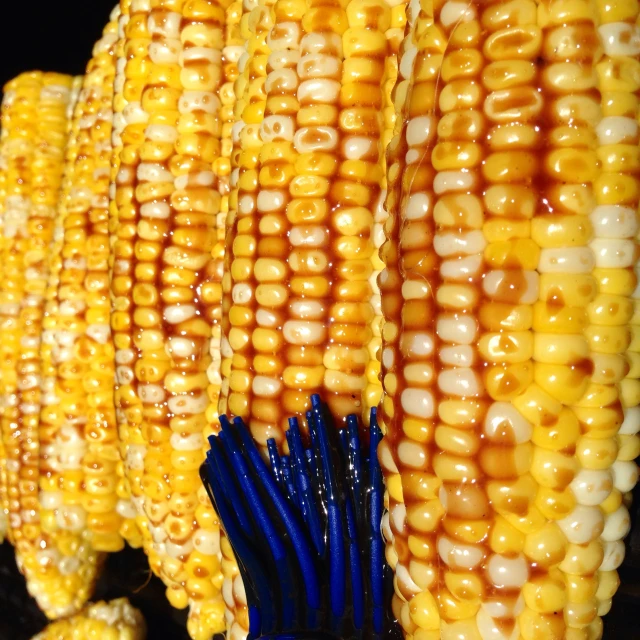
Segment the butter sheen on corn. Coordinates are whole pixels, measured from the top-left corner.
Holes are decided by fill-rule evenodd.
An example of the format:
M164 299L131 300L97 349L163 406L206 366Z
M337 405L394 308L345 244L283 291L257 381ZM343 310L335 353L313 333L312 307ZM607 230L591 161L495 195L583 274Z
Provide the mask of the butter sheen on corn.
M637 221L637 100L631 72L640 51L636 30L637 3L621 3L618 9L600 2L423 3L411 36L410 81L402 102L404 126L390 146L387 241L381 252L387 268L380 277L384 317L382 362L382 420L388 432L381 454L391 498L384 530L390 545L388 556L396 571L394 610L408 638L590 639L602 637L602 618L619 583L616 571L624 556L623 536L629 531L626 493L635 485L637 434L633 326Z

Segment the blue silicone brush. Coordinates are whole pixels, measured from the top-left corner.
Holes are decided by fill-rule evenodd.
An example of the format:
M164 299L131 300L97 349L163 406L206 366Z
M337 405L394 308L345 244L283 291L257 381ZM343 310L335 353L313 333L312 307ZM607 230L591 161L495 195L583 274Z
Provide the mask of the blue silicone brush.
M390 606L392 587L391 569L385 563L381 526L384 488L376 450L382 436L373 409L369 429L360 431L358 417L349 416L346 429L337 432L330 415L318 396L312 396L311 410L306 413L308 434L303 432L295 418L290 419L287 435L289 455L282 455L273 440L268 442L268 464L241 419L221 418L221 434L210 438L211 450L201 468L201 476L234 549L245 585L250 616L249 640L268 638L275 640L376 640L401 638L399 627L392 617Z

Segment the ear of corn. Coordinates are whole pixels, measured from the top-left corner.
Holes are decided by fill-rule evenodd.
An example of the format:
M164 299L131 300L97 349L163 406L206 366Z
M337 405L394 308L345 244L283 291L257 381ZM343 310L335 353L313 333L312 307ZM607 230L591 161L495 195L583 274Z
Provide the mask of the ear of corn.
M71 106L77 94L71 78L54 74L23 74L7 85L3 105L3 127L7 133L2 153L7 160L5 212L5 242L3 258L9 262L2 284L2 370L3 397L2 436L6 454L6 509L9 517L10 539L15 545L18 565L26 577L28 589L47 616L53 618L73 613L81 607L89 596L94 583L98 559L83 536L62 529L50 530L51 523L46 517L42 520L39 498L40 454L39 426L42 376L48 373L41 365L40 348L52 242L60 185L62 180L64 151L69 130Z
M132 2L125 37L124 125L115 194L118 236L114 246L112 290L115 306L112 322L116 343L117 398L121 431L126 443L125 469L139 516L146 531L145 547L153 571L165 581L169 602L180 609L190 605L189 631L193 638L207 638L224 627L220 564L220 526L198 478L206 421L211 320L216 312L215 263L212 259L221 196L213 168L220 155L220 102L216 94L222 79L221 56L224 40L225 5L210 1L186 2Z
M275 46L264 82L248 77L245 93L261 96L239 101L238 137L240 142L236 212L230 219L223 313L223 386L220 410L244 418L261 446L272 436L282 445L288 415L303 417L311 394L319 391L339 420L375 401L375 382L368 402L367 379L375 376L375 365L370 367L374 311L371 303L374 243L374 220L382 178L382 155L384 87L381 83L390 47L385 33L391 28L392 10L386 3L355 3L331 9L327 25L322 22L325 11L312 3L298 9L295 18L279 14L266 46ZM265 72L262 56L248 59L259 79Z
M615 570L622 561L629 520L623 495L637 480L637 442L634 303L637 219L637 88L631 70L638 63L637 6L613 9L588 2L436 4L433 26L425 2L412 34L416 50L409 88L402 97L404 125L390 147L387 241L382 252L386 267L380 279L384 317L382 364L384 393L382 416L387 432L381 455L389 492L388 554L397 571L394 610L408 638L585 639L602 637L602 620L618 583Z
M44 378L44 391L40 430L43 448L41 455L45 473L41 480L41 501L50 514L52 528L59 527L78 533L88 530L88 540L95 551L115 551L123 547L119 531L121 518L116 508L116 464L118 456L112 404L113 356L109 341L107 279L106 212L110 157L111 107L114 65L112 57L116 34L116 22L112 21L94 50L94 57L88 67L74 118L74 127L68 149L66 184L63 188L52 253L47 309L41 354L43 367L52 369Z
M52 623L41 632L32 638L32 640L82 640L92 638L99 638L103 640L144 640L146 633L145 621L139 611L130 605L126 598L120 598L107 602L100 602L92 604L79 614L68 619Z

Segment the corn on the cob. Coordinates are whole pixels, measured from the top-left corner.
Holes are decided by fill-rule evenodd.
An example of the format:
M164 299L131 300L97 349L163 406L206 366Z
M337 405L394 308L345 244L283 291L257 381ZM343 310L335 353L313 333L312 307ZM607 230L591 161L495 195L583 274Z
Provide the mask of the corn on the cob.
M602 7L602 20L616 25L599 29L606 57L600 62L595 4L555 2L435 3L435 24L429 28L429 7L424 3L414 31L417 53L403 112L404 127L390 149L387 242L382 251L387 268L380 279L385 317L382 362L387 449L380 455L387 474L392 511L386 531L397 556L394 608L408 638L564 638L573 640L602 637L602 616L616 587L628 519L621 494L634 486L638 471L630 460L637 455L636 382L633 375L634 346L633 305L635 242L628 240L637 234L637 87L629 70L640 52L635 27L638 9Z
M146 636L146 627L144 619L138 610L131 606L126 598L121 598L108 602L99 602L88 606L86 610L68 619L52 623L35 636L31 640L87 640L91 638L99 638L103 640L144 640Z
M381 82L389 49L386 34L391 25L391 8L385 3L354 2L326 10L312 3L296 10L301 28L289 17L280 17L269 39L279 43L265 86L265 117L259 111L260 101L247 105L242 145L237 212L227 245L231 249L229 274L225 283L223 376L227 377L220 409L247 419L254 436L263 446L270 436L282 444L287 415L304 416L311 394L319 390L339 420L354 411L360 413L366 391L373 312L371 294L374 213L380 190L384 92ZM259 124L260 138L252 145L252 133ZM289 50L299 48L298 58Z
M2 433L6 454L7 507L12 541L15 545L18 564L27 579L27 587L47 616L53 618L74 613L85 603L95 580L97 558L81 535L62 530L54 531L45 530L52 523L40 521L41 511L38 495L39 475L39 425L42 375L40 351L44 305L49 269L51 243L63 165L64 150L69 130L72 79L64 75L32 73L20 76L6 87L3 111L3 126L7 128L7 192L5 224L7 277L2 282L2 323L4 411Z
M124 54L138 53L125 65L123 146L116 186L117 234L112 286L116 303L111 325L116 333L116 356L121 420L127 420L123 435L128 444L125 468L136 504L149 532L145 545L153 571L164 580L171 605L181 608L191 605L189 632L195 638L207 638L224 627L220 564L220 526L197 476L206 425L210 322L215 304L215 275L210 268L220 196L212 166L220 154L219 101L215 93L222 79L220 59L226 5L210 1L132 3Z

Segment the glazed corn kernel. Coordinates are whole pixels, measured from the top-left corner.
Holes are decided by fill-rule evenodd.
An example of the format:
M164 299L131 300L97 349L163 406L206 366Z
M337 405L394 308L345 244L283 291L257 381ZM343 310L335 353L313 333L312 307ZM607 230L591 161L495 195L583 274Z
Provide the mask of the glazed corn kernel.
M49 624L42 632L32 638L32 640L85 640L89 638L100 638L106 640L144 640L146 636L146 624L140 612L129 604L126 598L120 598L107 602L100 602L92 604L79 614L68 619Z

